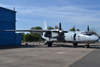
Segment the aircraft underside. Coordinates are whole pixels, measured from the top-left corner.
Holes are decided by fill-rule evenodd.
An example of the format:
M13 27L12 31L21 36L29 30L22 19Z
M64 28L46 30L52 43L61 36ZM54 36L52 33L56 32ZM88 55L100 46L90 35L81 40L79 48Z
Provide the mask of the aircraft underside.
M78 45L78 43L85 43L86 45L84 46L88 48L89 47L89 43L85 42L79 42L75 41L77 42L71 41L46 41L45 40L44 45L48 45L48 47L52 47L52 43L56 42L60 42L58 43L62 42L73 43L73 47L77 47Z

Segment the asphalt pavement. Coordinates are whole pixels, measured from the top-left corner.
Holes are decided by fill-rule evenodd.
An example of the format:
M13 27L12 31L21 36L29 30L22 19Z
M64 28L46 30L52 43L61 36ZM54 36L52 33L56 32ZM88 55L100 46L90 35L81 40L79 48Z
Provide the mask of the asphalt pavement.
M100 60L99 56L100 58L100 50L99 52L100 47L99 44L93 44L89 47L91 48L84 48L84 45L83 44L79 44L79 46L74 48L73 46L72 48L72 44L60 44L56 45L53 45L53 47L47 47L47 45L26 45L16 46L18 45L14 46L0 46L0 67L92 67L96 66L94 67L99 67Z
M70 67L100 67L100 49L98 48L94 48L96 49L85 56L74 63L69 66Z

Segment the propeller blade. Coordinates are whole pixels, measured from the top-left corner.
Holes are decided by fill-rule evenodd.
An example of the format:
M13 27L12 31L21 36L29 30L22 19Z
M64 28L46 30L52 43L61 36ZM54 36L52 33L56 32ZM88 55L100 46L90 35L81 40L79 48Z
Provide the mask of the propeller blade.
M61 21L59 24L59 30L61 30Z
M89 31L89 24L87 27L87 31Z

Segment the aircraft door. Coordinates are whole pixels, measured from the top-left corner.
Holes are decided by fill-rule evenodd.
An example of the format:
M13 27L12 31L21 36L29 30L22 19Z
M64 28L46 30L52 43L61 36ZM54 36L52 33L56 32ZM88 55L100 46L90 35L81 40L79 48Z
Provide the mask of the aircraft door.
M73 36L73 40L76 41L76 32Z

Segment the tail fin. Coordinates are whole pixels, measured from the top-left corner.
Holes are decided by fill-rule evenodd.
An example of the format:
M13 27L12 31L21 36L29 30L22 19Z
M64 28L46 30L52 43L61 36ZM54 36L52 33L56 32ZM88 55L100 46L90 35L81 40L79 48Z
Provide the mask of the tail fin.
M44 19L43 30L47 30L47 28L45 20Z
M43 26L43 30L47 30L47 28L45 20L44 21ZM42 38L46 39L45 38L45 33L47 32L43 32L43 34Z

